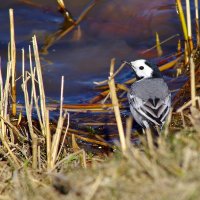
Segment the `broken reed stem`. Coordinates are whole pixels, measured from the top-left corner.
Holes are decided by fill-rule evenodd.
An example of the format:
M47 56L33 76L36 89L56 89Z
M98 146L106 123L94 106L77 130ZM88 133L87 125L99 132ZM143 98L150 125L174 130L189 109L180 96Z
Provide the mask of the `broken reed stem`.
M116 93L115 82L113 78L110 78L113 76L114 72L115 59L114 58L111 60L110 71L110 75L108 79L109 80L108 83L110 90L110 94L114 110L117 123L118 130L119 134L120 140L122 151L124 154L127 148L126 145L125 136L123 128L122 121L120 113L119 105L117 95Z
M4 90L3 87L3 82L2 73L1 76L1 85L2 83L1 90L1 116L5 117L6 116L7 118L7 113L8 99L9 83L10 78L11 66L11 62L8 62L7 65L7 73L5 85ZM3 120L2 119L1 117L1 131L2 137L4 140L6 133L6 127Z
M61 88L60 105L60 114L56 130L56 132L53 137L52 145L51 150L52 155L51 160L51 168L53 168L56 162L59 149L60 140L62 132L62 130L64 122L65 119L67 114L66 111L63 115L63 99L64 83L64 78L62 75L61 84Z
M40 60L39 55L38 47L36 37L35 35L32 39L33 45L34 54L36 67L38 82L39 86L40 100L41 113L43 125L44 125L44 128L46 128L45 123L46 116L45 118L46 110L46 100L44 90L44 88L42 76Z
M0 95L1 95L0 100L0 111L2 117L3 115L4 107L4 103L3 99L4 101L3 88L3 80L2 76L1 63L0 64L0 90L1 88ZM3 132L2 128L4 125L4 123L2 119L1 122L1 127L0 125L2 133L1 133L3 136Z
M184 41L184 50L185 48L184 55L184 62L185 66L187 66L189 62L189 55L188 46L188 42L186 41Z
M184 129L186 126L186 124L183 111L181 111L181 117Z
M35 80L36 76L35 78L35 72L36 68L33 69L32 58L31 46L29 44L29 62L31 75L32 87L32 93L35 104L37 115L40 125L43 135L45 135L44 130L44 128L42 122L40 110L39 108L37 95L36 91Z
M20 162L10 148L7 141L6 140L6 135L7 127L5 123L5 121L8 117L8 99L10 82L11 72L11 63L12 62L8 61L7 66L7 72L5 84L4 89L3 86L3 80L1 70L1 65L0 68L0 80L1 96L0 100L1 112L1 121L0 138L1 140L3 145L7 150L12 159L17 167L18 168L20 168Z
M160 41L160 45L165 43L175 38L181 36L178 34L174 34L176 35L173 35L166 39L161 42ZM157 46L157 44L152 47L140 53L144 54L156 48Z
M156 45L157 53L158 57L161 57L163 53L160 42L159 34L156 32Z
M47 126L46 139L46 144L47 158L47 168L48 170L51 169L51 134L49 124L49 110L47 110L46 113L46 122Z
M191 52L193 48L192 34L192 30L191 15L190 4L190 0L186 0L186 7L187 21L188 35L188 40L190 48Z
M3 80L1 70L1 65L0 68L0 80L1 96L0 100L1 112L1 125L0 134L0 138L4 147L7 149L8 153L11 157L18 169L19 167L20 169L20 162L10 148L6 139L7 139L6 137L7 125L6 127L5 121L8 117L8 104L9 88L10 84L11 70L11 63L12 62L8 61L7 66L7 72L5 84L4 89L3 86Z
M66 117L66 113L64 113L64 116L60 116L58 122L55 134L54 134L52 143L51 154L51 168L55 165L57 157L57 155L59 147L60 140L63 126L64 120Z
M59 151L57 155L57 160L58 160L60 155L65 142L66 137L68 132L70 121L69 123L70 115L71 114L67 113L67 125L63 138Z
M181 52L181 40L179 38L177 48L177 53L180 54Z
M65 9L65 5L63 1L64 0L57 0L57 2L62 9Z
M186 13L187 19L186 17L187 21L187 28L188 36L189 40L192 39L192 34L191 21L191 17L190 4L190 0L186 0Z
M68 130L69 126L69 113L67 113L67 120L68 118L67 123L67 125L66 130L62 141L58 154L57 152L57 156L56 160L58 160L62 150L62 148L64 144ZM61 83L61 95L60 100L61 98L60 105L60 116L62 115L63 111L63 101L64 97L63 99L64 85L64 76L62 76Z
M2 139L5 139L6 137L6 132L7 128L5 124L5 122L6 121L2 120L2 117L6 119L7 121L8 115L8 104L10 83L11 71L11 63L10 60L7 64L7 71L6 80L5 84L4 89L2 93L3 96L1 100L2 102L1 119L1 127ZM2 82L3 84L3 81Z
M60 117L62 115L63 111L63 101L64 97L63 99L64 85L64 76L62 76L61 79L61 87L60 100Z
M8 98L10 82L11 72L11 61L8 61L7 66L7 71L5 85L3 90L3 84L2 73L1 76L1 132L0 137L3 145L7 150L14 162L18 169L20 167L20 163L16 156L15 155L11 150L6 140L6 133L7 127L5 123L5 121L8 117Z
M8 61L11 61L12 75L11 91L12 101L12 112L13 116L16 116L16 50L15 41L14 24L14 20L13 9L9 9L10 23L10 50L9 55L10 53L10 59L12 59Z
M190 43L188 43L192 40L189 41L188 33L188 29L187 27L185 18L182 6L181 0L176 0L178 14L180 19L181 24L184 36L185 43L185 62L187 65L188 57L186 57L186 55L189 55L191 53L191 49L193 45Z
M112 79L123 69L126 64L127 63L122 63L121 65L115 72L112 76L111 79ZM107 83L109 81L107 80L103 80L105 81L97 82L92 82L97 85L102 85Z
M195 107L196 105L196 98L195 100L196 96L196 92L195 79L195 65L193 59L193 55L191 55L190 60L190 77L191 81L190 79L191 83L191 94L192 106Z
M198 11L199 7L198 0L194 0L195 4L195 18L198 19L199 19L199 9Z
M30 103L28 90L27 85L27 83L30 78L25 71L25 58L24 49L22 49L22 82L22 87L24 94L25 105L26 113L28 123L29 131L31 136L32 144L31 142L32 148L32 165L33 169L36 169L38 165L38 151L37 153L38 147L38 138L36 134L34 133L32 121L32 104Z
M181 0L176 0L177 7L178 13L181 23L184 36L185 41L188 41L188 31L186 23L184 14L182 6Z
M46 105L46 101L44 89L43 80L42 76L41 67L38 49L36 37L35 35L32 39L33 43L33 48L35 60L37 76L37 80L39 89L40 107L39 109L37 94L36 96L35 77L35 72L32 68L32 63L31 66L32 82L32 86L34 97L34 101L35 103L38 116L43 135L46 137L46 141L47 157L47 168L50 169L52 165L52 153L51 134L49 124L49 112L47 109ZM29 53L31 59L31 52L29 49Z
M194 0L195 2L195 15L196 27L196 31L197 45L198 47L200 44L200 37L199 22L199 7L198 0Z

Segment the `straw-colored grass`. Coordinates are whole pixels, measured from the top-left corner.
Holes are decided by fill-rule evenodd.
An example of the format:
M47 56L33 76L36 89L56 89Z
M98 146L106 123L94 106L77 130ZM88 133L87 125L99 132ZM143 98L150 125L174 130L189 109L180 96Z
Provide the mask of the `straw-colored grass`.
M123 63L115 73L114 70L115 59L111 60L109 79L98 84L109 84L103 87L107 90L101 93L104 99L97 104L99 97L92 98L94 103L79 105L63 105L64 92L64 77L61 77L60 101L58 122L52 125L50 121L50 114L51 106L46 104L45 87L43 83L42 68L40 61L36 35L32 39L32 43L29 47L28 58L30 62L25 63L25 51L22 49L22 74L21 79L25 105L25 116L16 112L16 104L12 108L12 114L17 117L11 119L9 103L11 87L12 105L16 103L16 91L12 91L16 84L15 76L16 53L14 33L14 22L13 11L10 9L11 29L11 39L8 51L7 73L3 82L3 76L0 68L0 120L1 132L0 137L1 141L0 152L1 157L0 164L0 199L6 200L17 199L39 200L48 199L71 199L75 200L110 199L154 199L172 200L178 198L184 200L199 199L200 193L200 157L200 113L199 108L200 100L195 79L195 71L199 66L195 65L193 55L191 56L187 46L188 38L188 31L184 18L184 14L179 0L177 0L179 13L181 18L187 53L185 59L189 60L190 70L190 89L191 99L174 113L171 111L164 130L159 138L155 148L151 134L147 129L146 136L140 136L136 145L131 142L132 136L132 118L127 119L125 136L120 110L122 99L118 99L118 91L122 91L123 96L128 90L126 85L133 83L135 79L130 80L122 84L116 84L114 79L124 66ZM86 131L76 130L69 128L70 120L68 110L104 112L104 108L114 111L116 123L108 122L106 125L117 125L121 147L115 147L115 152L111 153L110 157L104 156L92 156L79 146L78 140L114 149L113 145L109 144L99 135L94 136L99 140L87 136L92 135ZM179 64L181 51L180 47L175 59L160 66L161 71L171 68ZM92 0L92 4L86 10L77 22L79 23L97 2ZM67 137L71 139L72 151L64 148ZM87 125L105 125L99 122L83 122ZM174 132L176 122L183 125ZM37 113L37 120L33 120L33 112ZM177 121L176 116L180 113L181 117ZM112 103L104 104L109 99ZM59 36L63 37L69 30ZM64 7L63 1L58 2ZM72 29L78 24L74 23Z
M182 200L199 199L200 192L200 168L199 170L200 161L199 157L200 151L200 135L192 129L188 129L180 132L173 136L171 135L166 138L160 138L159 144L158 148L151 153L149 145L144 142L141 150L131 146L124 157L119 153L114 157L103 163L98 163L92 160L92 167L87 169L82 169L82 150L65 158L62 162L58 163L61 171L58 173L52 172L48 174L34 171L24 168L11 174L11 169L8 165L4 164L0 171L1 181L0 187L1 191L0 199L28 199L32 200L55 199L72 199L76 200L83 199L131 199L170 199L174 200L178 198Z

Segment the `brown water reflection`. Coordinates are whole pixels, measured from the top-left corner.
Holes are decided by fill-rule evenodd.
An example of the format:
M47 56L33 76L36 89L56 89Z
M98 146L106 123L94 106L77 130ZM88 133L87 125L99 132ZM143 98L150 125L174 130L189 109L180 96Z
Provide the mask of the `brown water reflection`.
M44 78L47 95L54 98L59 96L61 75L65 75L65 101L84 101L88 96L92 95L92 81L97 80L105 79L108 74L109 63L111 58L116 57L118 65L121 59L132 59L146 57L140 54L141 51L154 45L154 36L156 31L160 33L160 38L164 39L172 35L180 32L178 18L177 18L173 0L156 0L152 1L146 0L108 0L101 0L89 14L85 20L81 24L81 38L78 42L73 40L74 32L61 39L50 48L48 55L41 55L43 62L43 68ZM18 0L8 0L0 6L0 22L1 26L0 33L0 54L3 60L4 69L7 56L7 44L9 40L9 26L8 9L13 7L15 14L16 39L18 51L18 74L21 70L20 61L20 49L24 46L26 50L33 34L37 35L40 46L42 46L46 36L58 30L63 21L63 17L57 10L56 0L32 0L32 5L26 4ZM86 4L90 1L86 0L72 0L74 1L65 0L67 6L75 18L77 18ZM164 54L175 51L177 38L163 46ZM123 77L129 76L128 70L125 69ZM152 58L156 54L151 54L147 56Z

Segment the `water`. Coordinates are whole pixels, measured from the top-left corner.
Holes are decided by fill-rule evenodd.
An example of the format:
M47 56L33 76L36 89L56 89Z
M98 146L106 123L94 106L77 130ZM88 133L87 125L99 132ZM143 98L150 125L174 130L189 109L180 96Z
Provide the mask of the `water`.
M164 0L160 1L138 0L101 0L87 16L80 26L81 30L81 37L79 41L74 40L74 31L60 40L50 47L48 55L41 55L46 94L49 98L58 99L60 94L60 84L61 76L65 75L65 89L64 91L65 101L73 103L78 102L84 102L95 94L93 90L93 81L103 80L108 77L109 66L111 58L115 57L117 62L118 67L122 59L131 60L139 58L153 58L156 56L155 52L143 56L141 52L155 44L155 32L158 32L162 41L170 36L181 32L179 24L179 20L175 9L174 0ZM63 21L63 17L57 10L56 0L32 0L30 5L22 1L12 0L0 1L0 18L0 55L2 58L4 72L7 58L7 44L9 41L9 20L8 9L13 7L15 16L15 26L17 53L17 70L18 76L21 72L21 48L25 48L27 52L32 35L36 34L40 48L44 43L45 37L50 34L58 30ZM85 6L90 1L84 0L65 0L66 4L74 17L77 18ZM163 46L164 55L171 53L176 51L177 37ZM130 70L126 69L120 78L129 76ZM19 82L17 87L20 88Z

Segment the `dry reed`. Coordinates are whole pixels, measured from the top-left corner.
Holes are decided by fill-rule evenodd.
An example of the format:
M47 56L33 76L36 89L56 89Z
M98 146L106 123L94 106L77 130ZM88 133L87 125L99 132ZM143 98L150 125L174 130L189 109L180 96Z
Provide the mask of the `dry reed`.
M12 78L11 90L12 98L12 112L13 116L16 116L16 50L15 41L14 24L14 20L13 9L9 9L10 23L10 50L9 54L10 59L9 61L11 62L12 74L11 78Z
M190 0L186 0L186 10L187 22L187 26L188 40L190 47L191 51L193 49L192 34L192 30L191 17L191 13L190 8L191 10Z
M31 101L30 103L30 98L29 96L28 89L27 85L30 78L31 77L27 75L29 74L25 71L25 60L24 49L22 49L22 87L24 95L25 105L27 119L28 123L29 131L31 136L32 152L33 156L32 157L32 165L33 169L36 169L38 166L38 159L37 161L38 155L38 151L37 153L38 147L38 138L36 134L34 133L32 119L32 112L33 106Z
M176 0L177 8L180 20L182 27L183 32L185 41L188 41L188 31L186 23L184 14L182 6L181 0Z
M195 4L195 16L196 30L197 45L198 47L200 44L200 37L199 22L199 5L198 0L194 0Z
M122 121L120 113L118 99L117 97L115 85L114 78L110 78L113 76L114 72L115 59L113 59L111 60L110 71L110 75L108 79L109 80L108 82L110 90L110 94L114 110L117 123L118 130L120 139L121 147L123 152L125 153L126 149L127 149L126 144L125 138L124 131L122 123Z
M195 76L195 65L193 59L193 55L191 55L190 60L190 73L191 87L191 94L192 106L195 107L196 105L196 101L195 99L196 95L196 91Z
M158 57L161 57L163 53L160 42L159 34L156 32L156 48Z

